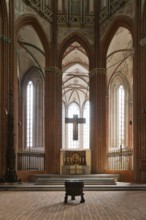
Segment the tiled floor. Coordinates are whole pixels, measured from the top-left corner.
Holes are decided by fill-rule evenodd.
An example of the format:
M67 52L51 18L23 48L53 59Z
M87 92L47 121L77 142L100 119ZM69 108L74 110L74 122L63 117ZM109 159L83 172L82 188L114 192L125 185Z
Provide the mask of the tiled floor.
M69 199L67 204L64 204L64 197L65 193L62 191L55 192L51 191L0 191L0 220L146 220L146 191L88 191L84 192L85 194L85 203L80 203L80 196L77 196L74 201Z

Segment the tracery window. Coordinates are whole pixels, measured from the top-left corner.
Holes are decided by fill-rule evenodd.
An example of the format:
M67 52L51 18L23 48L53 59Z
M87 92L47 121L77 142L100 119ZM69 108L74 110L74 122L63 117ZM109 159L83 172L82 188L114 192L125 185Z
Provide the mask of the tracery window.
M66 125L68 126L68 138L67 142L68 144L68 148L70 148L74 149L79 148L80 139L80 135L78 136L78 140L73 140L73 124L68 123L70 124ZM73 118L74 115L78 115L79 118L80 116L80 111L79 106L75 103L73 103L69 105L68 110L68 116L69 118ZM78 123L78 134L80 134L80 126Z
M83 144L84 148L87 148L85 149L89 148L90 144L89 141L90 127L90 118L89 120L90 112L90 108L89 110L90 106L89 101L86 101L85 105L84 106L83 112L83 116L86 120L86 122L83 126Z
M120 146L121 144L121 147L124 143L125 137L125 91L123 86L121 84L118 89L118 143L119 141L118 145Z
M23 84L23 135L23 147L26 151L27 149L38 150L44 150L44 97L43 93L44 94L43 90L44 88L43 84L44 84L43 78L39 72L37 70L33 69L24 77Z
M128 146L128 110L129 106L128 99L128 85L117 76L118 77L115 77L110 87L110 100L109 98L110 106L110 115L109 122L110 126L109 128L110 136L109 145L110 149L120 148L120 147L124 148Z
M89 61L86 52L82 46L77 42L73 42L66 50L64 53L64 58L62 62L63 69L62 84L62 101L63 105L62 110L62 148L69 149L82 149L89 148L89 91L89 76L88 65Z
M65 105L66 104L62 103L62 148L65 148L66 142L66 138L65 133L66 135L66 131L65 128L66 130L65 121Z
M26 147L32 147L33 145L33 94L34 90L33 86L34 88L32 81L29 81L26 88Z
M78 115L78 118L82 117L86 120L85 124L78 124L78 140L73 140L73 123L65 124L64 119L65 121L65 108L63 103L62 114L62 135L63 133L62 142L63 148L74 149L89 149L89 134L90 130L89 123L89 101L86 101L86 102L83 108L83 111L82 110L77 103L74 102L70 104L67 108L67 117L72 118L73 118L74 115ZM66 138L64 138L65 136L66 134ZM83 114L81 113L83 112Z

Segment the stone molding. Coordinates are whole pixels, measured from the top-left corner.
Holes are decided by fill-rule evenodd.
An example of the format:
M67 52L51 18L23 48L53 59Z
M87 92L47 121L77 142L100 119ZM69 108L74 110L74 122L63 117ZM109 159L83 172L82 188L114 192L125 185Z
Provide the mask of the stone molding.
M96 68L92 70L89 72L89 77L92 77L94 75L106 75L106 68Z
M46 73L56 73L56 74L61 76L63 74L61 70L57 67L56 66L52 66L50 67L46 67L45 69Z
M144 37L144 38L140 40L140 46L143 46L141 47L146 46L146 37Z
M0 34L0 42L8 43L12 42L11 41L10 37L7 36L1 33Z

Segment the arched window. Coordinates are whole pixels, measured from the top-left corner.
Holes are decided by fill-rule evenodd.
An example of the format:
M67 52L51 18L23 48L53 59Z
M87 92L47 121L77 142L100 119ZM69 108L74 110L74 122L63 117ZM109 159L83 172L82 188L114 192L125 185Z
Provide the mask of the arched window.
M118 145L121 146L125 143L125 91L123 86L121 84L118 89Z
M84 148L87 148L85 149L89 148L90 145L89 140L90 128L89 124L90 126L89 122L90 124L89 119L90 112L89 105L89 101L86 101L85 105L84 106L83 112L83 116L86 120L86 122L83 126L83 144Z
M78 135L78 140L73 140L73 124L70 123L66 126L68 126L68 138L67 142L68 144L68 148L70 148L74 149L79 148L80 136L80 135ZM80 111L79 106L75 103L73 103L69 105L68 110L68 116L69 118L73 118L75 114L76 115L79 117L80 117ZM81 134L80 133L80 126L78 123L78 134Z
M44 85L43 87L44 82L43 78L40 72L36 69L33 69L25 75L23 82L23 147L25 150L29 149L37 151L38 150L44 151L44 90L43 92L44 87Z
M32 147L33 145L33 85L32 81L29 81L26 87L26 132L27 130L26 135L26 147Z
M133 41L132 36L129 30L121 26L117 30L113 36L108 48L107 53L106 67L107 71L106 78L109 91L107 98L109 104L109 108L107 109L108 127L107 135L108 141L108 151L107 155L108 161L107 165L108 169L119 170L126 170L133 167L132 163L133 151L132 153L133 144L132 140L133 140L132 136L133 130L132 126L133 114L133 71L132 73L133 67ZM107 6L112 6L108 4Z
M82 46L77 42L73 42L67 49L64 53L64 58L62 62L63 67L62 86L62 104L63 102L62 115L63 119L62 124L62 136L63 134L62 141L62 148L69 149L81 149L89 147L89 130L88 123L89 115L88 104L86 102L89 98L89 76L88 65L89 61L86 52ZM78 60L82 60L82 62L78 63ZM82 65L85 61L87 65ZM86 140L83 140L85 136ZM71 61L72 65L69 64ZM85 123L87 125L84 127ZM74 61L73 63L72 58ZM85 121L86 118L86 123ZM85 142L85 147L84 145Z
M110 93L109 100L110 107L109 128L110 135L109 138L109 150L122 147L123 148L128 146L128 131L129 111L129 101L128 103L129 91L128 82L125 80L123 75L123 80L121 76L117 75L118 76L114 77L111 83L110 88L109 95Z
M65 130L66 126L65 128L65 105L66 104L62 103L62 148L65 148L66 147L65 134L66 131Z

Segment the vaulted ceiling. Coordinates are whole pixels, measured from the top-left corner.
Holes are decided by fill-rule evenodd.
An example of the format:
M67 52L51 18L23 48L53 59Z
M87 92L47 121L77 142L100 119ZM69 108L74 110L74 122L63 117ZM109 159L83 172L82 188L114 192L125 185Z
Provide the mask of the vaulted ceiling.
M89 99L89 70L88 72L89 65L89 61L86 52L82 46L78 43L74 42L67 48L64 54L62 62L62 68L63 76L62 81L63 81L62 85L63 93L63 100L66 105L68 105L73 102L76 102L81 108L85 102L85 101Z
M107 66L106 65L107 71L107 76L106 78L108 83L111 78L112 80L113 75L115 74L119 74L124 75L127 80L132 87L133 80L132 82L132 76L133 68L132 70L133 64L133 56L134 52L133 47L133 41L132 36L129 30L123 27L119 27L115 34L114 35L109 46L107 54L107 58L106 62Z
M62 86L63 102L67 105L73 102L76 102L82 107L85 101L89 99L89 60L87 54L85 50L78 42L74 42L68 46L63 55L62 64ZM106 66L107 72L106 78L108 83L114 74L118 73L122 73L127 79L132 86L131 76L133 63L132 64L133 48L133 42L132 37L130 33L127 29L123 27L119 27L119 28L114 35L109 46L107 54ZM41 42L37 34L31 25L27 25L21 29L17 37L17 40L19 44L19 49L17 55L19 66L18 76L20 80L22 79L24 74L32 67L35 66L42 71L43 74L45 74L45 55L43 47Z

